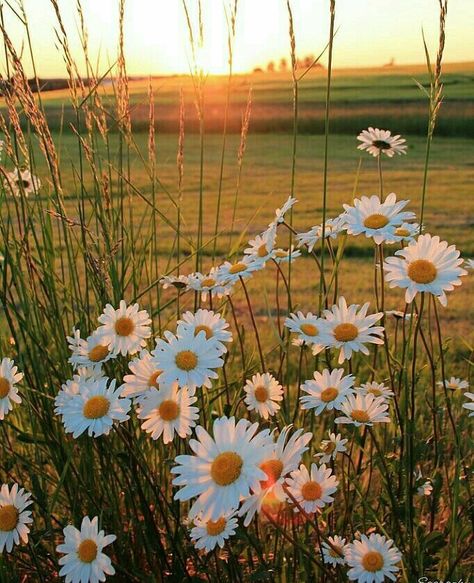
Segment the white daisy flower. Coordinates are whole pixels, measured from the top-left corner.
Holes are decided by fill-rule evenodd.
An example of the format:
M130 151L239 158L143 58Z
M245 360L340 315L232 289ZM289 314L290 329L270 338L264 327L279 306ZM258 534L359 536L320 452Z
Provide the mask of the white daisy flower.
M5 186L9 188L14 196L19 196L23 193L27 196L30 194L38 192L41 186L41 182L39 178L31 174L31 172L27 169L19 171L17 167L15 170L7 173L5 178L7 183Z
M422 229L418 223L410 223L404 222L397 227L395 227L389 236L386 240L387 243L392 244L398 242L410 242L417 238L420 233Z
M268 372L262 374L258 373L254 375L251 380L247 380L244 389L246 396L244 400L249 411L255 411L266 420L280 409L278 402L283 400L283 388L275 378Z
M328 326L328 331L331 338L330 346L340 349L338 362L341 364L352 357L352 353L359 352L359 351L368 356L369 350L365 345L366 343L383 344L382 336L384 328L380 326L374 326L375 323L382 318L383 314L380 312L367 316L369 302L365 303L358 312L359 305L355 304L348 306L344 297L340 297L338 305L334 305L330 310L324 310L323 314Z
M130 397L139 402L143 399L152 388L159 389L160 387L157 379L163 371L158 368L154 359L148 350L141 350L139 357L135 358L128 363L128 367L133 374L125 375L123 379L124 382L120 388L122 388L121 397Z
M410 202L407 200L396 202L396 193L390 193L383 202L375 195L370 197L362 196L361 199L354 199L354 206L344 204L345 213L340 217L345 222L348 234L355 235L364 234L368 238L372 238L377 245L386 240L392 240L395 228L407 221L415 218L415 213L401 210Z
M470 417L474 416L474 393L466 392L465 391L464 396L471 400L473 402L467 402L463 404L463 408L464 408L470 411L469 416Z
M179 290L184 290L188 289L189 284L189 280L188 276L184 275L177 276L163 276L159 281L159 282L165 290L171 287L173 287Z
M287 200L281 208L277 208L275 212L275 219L269 225L269 227L283 223L285 218L285 214L294 206L294 204L298 202L296 198L289 196Z
M72 433L75 439L87 430L89 436L99 437L101 435L108 435L115 420L120 423L129 419L128 413L131 405L130 399L120 398L121 388L115 389L116 380L112 380L108 386L109 379L105 377L98 379L80 377L78 384L78 392L65 401L62 407L63 422L67 433Z
M450 291L461 284L460 277L468 273L460 266L463 262L459 252L454 245L450 245L445 241L440 241L440 237L426 234L419 236L417 240L395 253L395 257L388 257L384 263L384 268L387 272L385 277L391 288L396 287L406 288L405 301L410 304L418 292L428 292L437 297L443 306L447 305L446 291Z
M217 520L226 513L237 509L241 499L246 497L252 492L260 492L262 481L266 479L266 474L258 465L271 455L274 445L268 430L257 433L258 423L251 424L243 418L236 423L235 418L222 417L215 420L213 426L213 438L201 425L196 428L197 440L190 438L189 445L195 455L181 455L176 457L177 465L170 471L177 475L172 482L176 486L184 486L175 495L175 499L185 501L198 496L189 513L192 518L202 513L202 520Z
M272 255L272 257L276 263L280 264L289 262L293 262L296 259L301 256L301 252L299 250L295 249L293 244L290 249L275 249Z
M348 396L354 394L354 376L350 375L344 376L344 368L330 370L324 369L322 373L315 371L312 379L305 381L301 386L302 391L308 394L300 397L301 408L305 410L310 409L314 409L314 414L319 415L325 410L340 409L342 404Z
M296 238L299 246L305 245L310 253L313 250L315 245L320 241L323 235L322 223L321 225L314 226L308 231L297 235ZM340 216L333 219L327 219L325 223L324 235L325 239L336 239L339 234L345 229L345 223Z
M410 313L398 310L388 310L384 312L387 316L391 316L398 320L405 319L403 320L408 321L411 319L412 315Z
M249 247L244 250L244 254L250 255L255 257L261 261L268 261L272 256L276 240L276 225L271 225L268 229L248 242Z
M466 268L467 269L474 270L474 259L470 258L464 260L464 265Z
M164 334L166 339L156 339L156 347L152 352L156 366L163 371L157 379L159 383L170 384L176 380L180 387L186 386L191 392L198 387L211 388L212 384L211 379L217 379L218 375L213 369L223 367L223 360L217 348L217 342L212 338L208 340L203 329L195 336L193 331L181 329L179 338L166 330Z
M369 381L371 382L364 383L355 389L364 395L371 394L377 397L382 397L386 400L390 399L394 396L394 392L388 387L384 383L380 383L373 381Z
M421 484L417 487L417 495L420 496L429 496L432 494L433 488L432 484L430 480L426 480Z
M305 465L300 465L299 469L292 472L291 477L287 479L288 490L305 512L309 514L313 513L334 501L333 495L336 491L339 483L335 476L333 476L331 468L327 468L325 464L319 466L313 462L309 472ZM299 508L295 505L294 512L300 512Z
M190 274L188 277L188 283L189 289L201 292L201 300L206 301L208 296L219 298L230 293L232 289L232 285L227 284L223 284L218 281L218 267L213 267L208 274L203 274L198 272Z
M66 337L72 354L68 361L75 367L96 367L101 365L114 356L110 348L108 343L103 336L96 331L86 339L82 339L79 330L73 330L73 337Z
M284 325L292 332L298 334L298 339L305 342L306 344L316 346L317 353L318 352L322 351L332 340L328 332L327 322L323 319L316 316L309 312L305 315L300 310L295 314L291 312L290 317L285 319Z
M345 559L344 555L346 550L346 539L336 535L334 537L328 536L328 540L331 544L324 542L323 541L321 545L324 563L329 564L333 566L345 564Z
M27 525L33 522L31 515L31 511L24 510L33 503L29 500L31 493L25 492L24 488L19 489L18 484L14 483L10 490L7 484L2 484L0 491L0 553L3 553L4 549L9 553L12 551L13 545L20 545L20 539L23 543L27 543L30 529Z
M328 431L329 439L321 441L321 452L314 455L314 457L319 457L319 463L328 463L332 460L334 461L336 458L338 453L343 453L347 451L345 445L348 441L348 439L343 439L339 433L337 434Z
M253 272L263 269L266 263L252 256L247 256L241 257L241 259L234 263L227 261L220 265L218 269L217 275L219 283L224 284L234 284L241 278L245 279L251 276Z
M96 367L89 368L87 367L79 367L76 374L74 374L72 379L67 380L61 387L61 389L55 399L55 414L63 416L65 404L75 395L79 394L79 382L81 378L86 379L92 379L97 380L104 377L102 370Z
M162 386L159 391L153 388L148 391L140 403L138 418L146 420L141 426L143 430L150 434L155 441L162 436L165 444L172 442L175 433L184 438L192 434L192 429L196 424L196 420L199 419L199 409L191 405L197 401L197 397L190 396L187 386L179 390L177 383L167 386Z
M386 577L392 581L396 581L396 574L400 569L395 565L401 561L401 554L394 544L392 540L387 540L385 536L374 533L369 536L362 535L360 540L355 540L346 547L345 558L349 567L348 576L350 580L356 580L360 583L382 583Z
M308 432L304 434L303 429L296 430L287 442L291 429L291 425L283 428L275 444L272 452L269 457L260 463L260 468L266 473L266 479L260 483L261 487L261 491L246 498L243 502L239 512L239 516L245 516L244 525L246 527L250 524L256 512L260 512L262 508L268 500L277 500L281 502L286 500L287 496L284 490L285 479L292 471L296 470L301 460L303 453L308 450L307 445L312 438L312 434Z
M391 158L396 154L406 154L407 147L405 144L406 140L399 135L392 136L390 130L381 130L377 128L370 127L366 130L364 130L358 135L357 139L362 143L358 145L358 149L365 150L373 156L377 157L382 153Z
M65 583L98 583L106 580L106 575L114 575L115 571L110 559L102 550L116 540L116 535L106 535L103 530L98 531L98 517L94 517L91 521L87 515L82 521L80 530L71 525L66 526L63 531L64 535L64 542L57 546L56 551L65 555L58 560L61 567L59 575L65 578Z
M7 414L11 411L13 407L12 403L21 403L21 398L18 393L18 389L15 385L23 379L23 373L18 372L18 368L11 359L4 357L0 364L0 421L4 419Z
M151 320L146 310L139 310L138 303L128 306L124 300L121 300L118 309L114 309L112 305L107 304L102 314L98 319L102 325L96 331L104 336L104 341L108 342L111 350L115 353L119 353L124 356L128 354L133 355L146 345L146 341L151 335Z
M235 534L238 524L238 520L236 517L236 512L232 512L224 515L214 521L210 520L205 521L198 517L194 518L194 526L191 530L190 535L195 547L200 550L204 549L207 553L211 551L217 546L223 549L225 541Z
M341 406L341 410L344 415L335 419L335 423L349 424L353 424L357 427L364 425L372 426L374 423L391 421L388 415L388 405L383 397L375 397L371 394L365 395L350 395L347 399Z
M453 391L469 389L469 382L453 376L449 378L451 379L446 379L444 382L442 381L437 382L437 385L443 388L446 386L446 388Z
M223 343L232 342L232 334L229 329L229 324L221 315L212 311L204 309L198 309L195 313L188 311L182 315L182 319L178 321L177 332L178 337L184 332L190 331L196 336L200 331L204 331L207 339L215 341L217 349L222 353L228 351Z

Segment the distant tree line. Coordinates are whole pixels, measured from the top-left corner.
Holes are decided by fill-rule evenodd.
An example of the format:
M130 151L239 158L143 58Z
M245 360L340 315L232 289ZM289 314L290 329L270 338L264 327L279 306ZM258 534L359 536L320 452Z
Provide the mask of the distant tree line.
M254 68L253 73L260 73L265 71L272 73L276 71L285 72L289 70L291 66L286 58L281 58L278 63L272 60L268 62L265 69L258 67ZM305 70L311 67L320 69L325 67L319 62L314 63L315 59L315 55L309 54L302 58L298 58L296 63L297 69L301 69Z

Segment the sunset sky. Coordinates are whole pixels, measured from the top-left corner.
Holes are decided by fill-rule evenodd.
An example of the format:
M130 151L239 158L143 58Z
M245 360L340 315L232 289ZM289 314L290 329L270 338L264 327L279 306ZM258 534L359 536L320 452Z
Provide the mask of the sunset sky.
M339 31L336 38L335 67L382 65L394 58L397 64L421 63L424 59L421 31L422 27L433 52L437 43L438 0L337 0L337 24ZM126 51L128 71L133 75L184 73L189 71L190 47L182 0L128 0L126 4ZM234 53L234 68L236 72L247 72L270 61L289 56L288 21L286 0L238 0L237 29ZM55 45L55 16L49 0L25 0L35 53L43 57L36 63L39 75L44 77L65 76L65 69L61 55ZM115 59L117 38L118 0L82 0L89 33L91 53L99 64L99 74L104 73ZM309 53L318 54L327 42L329 0L293 0L297 51L301 57ZM210 73L225 73L227 69L227 31L224 7L234 0L202 0L205 37L205 44L200 58L205 70ZM447 24L447 42L445 56L447 62L474 60L474 43L472 29L474 18L474 0L450 0ZM76 0L58 0L75 55L80 58L77 30ZM20 51L24 37L22 27L15 16L5 7L6 27ZM194 18L198 0L186 0ZM5 61L0 56L2 70Z

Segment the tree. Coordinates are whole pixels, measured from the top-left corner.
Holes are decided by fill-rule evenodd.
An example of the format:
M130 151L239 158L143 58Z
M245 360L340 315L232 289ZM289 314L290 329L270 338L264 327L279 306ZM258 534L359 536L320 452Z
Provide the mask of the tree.
M286 59L285 58L281 58L279 65L279 70L282 72L284 72L288 70L288 64Z
M270 72L274 72L275 70L275 63L272 61L270 61L267 65L267 71Z

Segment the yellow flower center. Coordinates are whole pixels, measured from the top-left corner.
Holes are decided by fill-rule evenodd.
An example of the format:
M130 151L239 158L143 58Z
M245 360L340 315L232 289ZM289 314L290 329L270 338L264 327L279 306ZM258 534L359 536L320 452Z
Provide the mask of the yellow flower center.
M209 536L217 536L222 533L225 529L226 525L226 520L223 516L216 521L209 520L206 524L206 531Z
M333 333L336 340L340 342L348 342L356 339L359 333L358 328L354 324L350 323L344 323L337 325L334 329Z
M382 569L384 565L384 561L383 557L380 552L374 551L370 551L362 557L362 565L365 570L372 573L376 572Z
M437 273L437 269L434 264L430 261L423 259L419 259L412 262L408 265L408 270L407 272L410 279L415 282L421 284L427 284L432 282L436 279Z
M6 505L0 508L0 532L7 532L12 531L16 527L18 523L19 515L18 511L16 507L12 505Z
M355 421L362 423L367 423L370 419L370 418L368 414L365 410L361 410L355 409L351 412L351 418Z
M268 391L266 387L262 385L260 385L255 388L255 399L259 402L266 402L268 398Z
M161 418L165 421L172 421L178 417L179 413L179 405L175 401L170 399L171 400L164 400L159 406L158 411Z
M178 368L185 371L190 371L196 368L198 361L198 357L193 351L189 350L185 350L177 353L175 357L175 362Z
M216 281L214 278L208 277L209 278L204 278L201 282L201 286L204 287L212 287L216 285Z
M159 390L159 384L157 381L158 377L162 374L163 370L155 370L157 371L153 372L149 378L148 382L148 386L150 387L154 387Z
M377 396L381 396L383 394L381 390L377 388L369 388L368 390L367 388L367 393L369 393L377 397Z
M232 274L236 274L245 271L247 268L246 264L242 263L243 262L239 262L234 264L229 268L229 273Z
M107 346L98 344L91 349L88 354L89 360L93 362L99 362L106 358L109 353L109 349Z
M10 391L11 387L9 380L3 377L0 377L0 399L7 397Z
M332 401L337 398L339 394L339 390L337 388L333 387L328 387L322 391L320 397L322 401L326 403Z
M266 489L270 487L277 482L281 475L283 468L283 464L280 460L276 459L270 459L260 464L260 468L266 473L267 479L260 482L262 488Z
M220 454L212 462L210 471L212 479L220 486L227 486L233 483L240 477L243 464L242 458L235 452L228 451Z
M135 327L134 323L131 318L125 317L120 317L115 323L115 330L117 335L125 337L130 335L134 331Z
M379 213L375 213L365 218L364 222L364 226L370 229L379 229L385 227L389 223L389 219L384 215Z
M278 250L276 251L275 252L275 256L279 258L283 258L287 257L287 252L286 252L283 250Z
M213 337L213 332L211 328L205 325L197 325L195 329L195 336L197 336L200 331L204 331L205 333L206 338L209 339Z
M300 326L300 329L303 333L304 334L308 336L317 336L318 332L318 328L314 325L309 323L305 323Z
M396 236L407 237L411 234L410 233L408 229L399 227L395 231Z
M258 248L257 255L262 258L264 257L268 254L268 250L267 249L266 244L263 244Z
M309 501L314 501L320 499L322 494L322 489L319 483L312 481L310 481L305 483L302 487L301 493L304 500Z
M330 441L329 441L324 448L324 452L330 454L331 454L335 451L336 447L336 445L334 442Z
M329 550L329 555L334 558L339 558L343 557L343 551L341 546L332 544L332 548L331 546Z
M97 558L98 548L96 542L91 539L84 539L78 547L77 552L79 559L84 563L91 563Z
M110 402L106 397L99 395L90 398L85 404L83 410L84 417L88 419L98 419L104 417L108 413L110 406Z
M454 390L458 388L458 383L454 382L450 382L446 384L447 388ZM0 392L0 398L1 396L1 390Z

